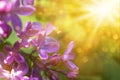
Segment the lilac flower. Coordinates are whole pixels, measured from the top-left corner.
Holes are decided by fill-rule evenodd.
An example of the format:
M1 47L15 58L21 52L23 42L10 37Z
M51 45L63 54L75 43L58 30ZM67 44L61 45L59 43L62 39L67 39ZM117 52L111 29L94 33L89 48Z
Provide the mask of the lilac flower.
M50 37L47 36L53 31L54 27L49 23L47 23L45 28L40 31L39 32L38 38L34 39L32 42L34 46L38 49L39 57L43 60L49 59L48 58L48 54L46 53L52 53L56 52L59 48L59 43L57 41Z
M24 78L24 75L26 75L27 72L28 72L28 67L25 61L24 62L19 59L18 58L19 62L18 61L17 62L14 62L13 61L11 62L11 60L10 59L8 61L10 61L9 63L11 62L11 64L4 63L5 57L6 55L3 55L3 53L0 53L0 78L5 79L5 80L22 80ZM19 58L19 57L18 57ZM7 62L7 61L6 61Z
M41 75L40 72L41 69L37 67L36 68L32 68L32 73L31 71L30 77L26 76L23 77L22 80L43 80Z
M8 37L10 34L12 30L10 26L5 23L0 21L0 42L4 39Z
M47 23L45 28L40 24L37 22L32 22L34 23L28 22L27 23L23 31L19 34L18 35L22 40L22 42L21 42L23 46L27 47L31 46L29 45L31 44L35 47L37 48L40 58L45 60L45 59L49 58L48 57L47 53L51 53L56 52L59 48L59 43L55 40L52 38L48 37L49 34L53 31L54 27L49 23Z
M4 63L9 65L14 62L14 61L18 63L22 63L25 62L24 58L23 57L18 51L20 46L19 42L16 42L13 47L12 49L10 46L8 46L5 48L8 54L4 60Z
M71 51L73 47L73 44L75 43L71 42L68 44L68 46L65 52L64 53L63 58L62 58L64 63L70 71L71 72L68 72L67 76L70 77L76 77L78 73L78 69L79 70L77 66L72 62L71 61L74 57Z
M49 59L48 58L48 54L46 53L53 53L57 51L58 51L59 47L59 43L57 41L50 37L46 37L45 33L44 35L42 35L40 34L37 40L36 38L33 42L34 45L38 47L35 47L38 49L39 57L43 60Z
M10 21L12 23L13 27L16 32L20 32L22 28L22 24L21 20L18 15L18 14L23 15L30 15L35 9L31 6L30 5L20 6L20 4L19 0L11 0L10 2L7 0L2 0L1 2L0 0L0 4L3 6L0 6L0 20L3 21L7 22Z
M27 48L28 47L30 46L31 42L34 38L35 37L37 36L38 32L42 30L42 25L36 22L31 23L31 22L28 21L25 26L23 31L20 32L22 33L17 34L18 36L22 41L21 42L22 46Z
M8 67L12 67L11 70L8 70L4 69L4 68L1 64L0 67L0 78L2 78L6 80L21 80L27 72L28 70L27 65L24 63L20 63L22 64L18 64L17 68L16 65L13 64L12 66L8 66ZM5 66L6 66L6 65L5 64Z
M46 23L46 25L44 28L40 23L36 22L27 22L23 30L22 29L22 22L19 16L17 15L21 15L25 16L29 15L35 10L33 6L34 0L0 0L0 42L7 38L10 34L12 29L8 24L10 22L12 26L20 40L15 42L12 48L10 45L8 45L3 43L4 46L0 47L0 79L11 80L42 80L46 79L53 80L59 80L58 74L57 73L59 72L65 75L70 78L75 78L78 73L78 68L72 61L74 57L71 51L73 47L73 42L70 42L65 52L64 51L64 55L59 54L55 53L57 52L59 48L59 44L56 40L49 36L50 33L54 30L54 26L49 23ZM52 66L56 66L59 63L63 62L65 65L69 70L70 71L63 71L59 69L53 69ZM25 52L23 51L21 51L21 47L23 47L27 48L31 46L35 48L34 49L30 54L25 54ZM38 55L38 56L31 54L33 53L37 54L36 53L37 51ZM41 72L45 72L45 76L41 74ZM28 70L29 67L30 74L29 72L27 75ZM28 62L29 66L27 64ZM51 53L53 54L48 54ZM27 61L24 60L26 59ZM39 58L40 56L40 60Z

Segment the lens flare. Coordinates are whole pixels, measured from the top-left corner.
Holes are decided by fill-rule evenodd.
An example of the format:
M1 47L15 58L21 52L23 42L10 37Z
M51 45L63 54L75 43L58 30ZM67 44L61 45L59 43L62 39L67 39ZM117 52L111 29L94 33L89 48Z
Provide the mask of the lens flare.
M81 10L80 11L86 12L86 13L82 15L80 13L80 16L74 19L73 18L73 23L80 22L80 21L87 20L88 23L90 23L89 25L93 25L91 23L95 23L94 26L96 27L105 26L103 25L108 25L112 24L112 26L116 26L116 27L120 26L119 24L120 20L120 0L93 0L91 1L87 3L88 2L83 3L79 10L77 10L77 11Z
M93 28L94 26L94 28L89 37L88 38L88 42L85 44L90 45L94 38L96 34L96 33L100 27L109 26L114 27L112 26L116 27L120 27L120 0L92 0L92 2L88 3L82 4L82 9L80 6L80 10L82 10L86 12L86 13L73 20L73 22L80 22L85 20L86 21L88 22L85 24L92 25Z

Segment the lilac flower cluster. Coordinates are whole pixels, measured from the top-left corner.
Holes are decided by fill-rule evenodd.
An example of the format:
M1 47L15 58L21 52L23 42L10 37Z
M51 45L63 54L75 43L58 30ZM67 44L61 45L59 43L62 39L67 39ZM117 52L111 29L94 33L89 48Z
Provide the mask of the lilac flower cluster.
M76 77L78 73L78 68L72 61L74 58L74 56L72 52L71 51L73 47L74 42L72 41L69 43L67 48L64 54L57 54L58 51L60 46L58 42L53 38L48 35L54 30L54 26L52 24L48 23L47 22L45 27L43 27L40 23L36 22L32 22L28 21L25 25L23 29L22 28L22 22L19 16L19 15L23 15L24 16L32 14L35 10L36 9L32 6L34 2L34 0L0 0L0 79L9 80L60 80L59 77L58 73L60 73L71 79ZM10 44L5 44L4 40L5 41L8 38L12 31L12 29L15 31L19 39L19 40L16 41L12 47ZM33 47L33 49L30 53L26 53L20 48L23 48L30 49L28 48ZM67 68L64 70L61 69L56 67L57 66L60 64ZM1 46L2 44L2 48Z

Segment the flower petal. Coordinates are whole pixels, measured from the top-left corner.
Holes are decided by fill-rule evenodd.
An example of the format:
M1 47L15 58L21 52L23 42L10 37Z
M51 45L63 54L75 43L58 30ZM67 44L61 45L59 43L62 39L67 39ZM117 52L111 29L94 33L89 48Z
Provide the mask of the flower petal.
M52 38L47 38L47 40L44 46L42 47L46 50L45 51L50 53L58 51L59 47L59 43Z
M12 14L10 17L11 22L15 31L19 33L21 32L22 28L22 24L21 20L16 14Z
M43 28L41 24L37 22L33 22L32 25L32 30L41 30Z
M19 63L17 68L15 70L17 75L20 76L25 75L28 71L28 67L26 63Z
M68 45L66 51L64 53L65 55L69 55L70 54L73 47L74 43L72 40Z
M76 71L76 73L79 69L73 62L69 61L68 61L66 63L65 61L67 68L68 66L68 69L72 71Z
M25 5L33 5L34 4L34 0L22 0L22 4Z
M26 48L28 48L30 46L29 41L29 39L22 39L21 45Z
M20 0L11 0L12 6L12 8L17 9L15 8L20 6Z
M15 55L15 60L18 64L19 63L25 62L24 57L18 53L18 54Z
M46 29L46 34L49 35L55 28L52 24L48 23L46 23L46 27L45 31Z
M27 22L26 22L23 32L27 32L27 30L31 29L32 25L33 24L29 21Z
M59 43L57 42L50 42L44 45L44 50L45 48L46 52L53 53L53 52L57 52L59 48Z
M9 53L7 57L4 59L4 63L10 65L14 60L14 56L13 55Z
M3 22L0 22L0 35L1 37L0 38L7 38L10 34L12 30L10 26Z
M46 52L44 51L46 50L41 49L37 52L39 53L39 57L43 60L49 59L48 58L48 56Z
M32 14L35 10L35 8L31 6L22 6L21 8L20 6L16 12L21 15L25 15L26 16Z

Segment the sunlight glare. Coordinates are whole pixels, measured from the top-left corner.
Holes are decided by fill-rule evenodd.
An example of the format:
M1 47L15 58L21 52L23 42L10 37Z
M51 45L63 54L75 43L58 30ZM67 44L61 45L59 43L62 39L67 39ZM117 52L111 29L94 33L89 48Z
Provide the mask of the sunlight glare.
M114 21L114 17L117 13L118 15L118 8L120 5L120 0L105 0L107 1L104 0L100 2L98 1L94 3L96 4L94 4L90 6L90 5L85 8L89 13L90 14L92 14L95 18L96 16L96 20L98 20L99 22L99 20L103 22L105 20L110 21L108 20Z

